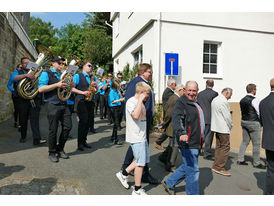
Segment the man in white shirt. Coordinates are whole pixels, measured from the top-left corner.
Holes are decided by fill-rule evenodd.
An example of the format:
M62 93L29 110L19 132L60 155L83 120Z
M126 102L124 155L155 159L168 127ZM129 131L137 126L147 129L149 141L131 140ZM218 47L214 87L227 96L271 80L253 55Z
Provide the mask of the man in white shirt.
M229 176L231 175L226 169L225 171L225 166L227 161L230 149L230 132L232 128L232 120L230 111L230 107L228 101L231 98L232 94L232 89L230 88L224 88L222 91L221 95L220 95L213 99L211 106L212 107L211 116L211 131L215 132L216 134L216 142L215 155L214 162L212 167L212 171L225 176Z
M263 169L267 168L265 166L261 164L260 159L260 146L261 126L259 120L259 107L260 101L259 99L255 97L256 93L256 85L254 84L248 84L246 87L247 95L243 98L241 99L240 104L242 117L241 122L241 124L243 132L243 139L239 149L238 158L237 164L242 165L248 165L244 158L245 153L246 149L249 144L250 140L252 141L253 149L253 166L256 168Z

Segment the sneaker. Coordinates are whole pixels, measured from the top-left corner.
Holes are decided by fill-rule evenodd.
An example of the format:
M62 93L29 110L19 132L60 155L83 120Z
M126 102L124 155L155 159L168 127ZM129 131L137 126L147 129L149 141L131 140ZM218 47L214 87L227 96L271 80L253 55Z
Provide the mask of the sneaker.
M130 188L128 184L128 177L123 175L121 170L120 172L116 173L116 176L119 180L123 186L124 187L127 189L129 189Z
M245 161L237 161L237 164L240 165L247 165L249 164Z
M164 180L163 182L162 180L162 185L167 193L170 195L175 195L175 190L171 189Z
M135 191L135 188L133 187L132 195L147 195L144 190L145 189L140 188L139 190Z
M213 171L218 174L220 174L226 176L231 176L231 173L225 170L219 170L212 168L212 172Z
M154 143L153 143L156 148L160 150L165 150L163 146L162 148L161 144L160 146L155 140Z

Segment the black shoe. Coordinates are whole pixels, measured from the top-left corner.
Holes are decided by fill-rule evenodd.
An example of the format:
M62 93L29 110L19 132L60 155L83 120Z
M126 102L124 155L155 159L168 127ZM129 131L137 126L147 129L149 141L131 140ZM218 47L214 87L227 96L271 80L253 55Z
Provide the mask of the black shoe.
M122 142L118 140L119 141L114 141L114 144L118 145L122 145L123 143Z
M208 160L213 160L213 158L210 154L209 156L204 156L203 159Z
M69 157L64 151L60 151L59 153L58 151L58 157L61 158L65 159L69 159Z
M90 132L95 133L96 133L96 130L93 128L89 130Z
M248 165L248 163L244 161L237 161L237 164L240 165Z
M81 145L81 147L78 147L77 150L82 151L84 151L84 149Z
M21 143L25 143L26 142L26 138L20 138L19 142Z
M90 148L92 147L85 142L83 145L83 147Z
M160 184L160 183L157 179L153 177L149 174L148 175L144 177L143 175L142 178L142 182L152 184Z
M266 166L261 164L260 164L256 166L253 165L254 168L262 169L266 169Z
M163 182L162 180L162 185L167 193L170 195L175 195L175 190L171 189L164 180Z
M38 141L35 141L34 140L33 145L37 145L44 144L48 141L44 139L42 139Z
M100 117L101 121L103 118L104 117Z
M51 153L53 154L49 154L49 158L52 162L56 163L60 160L59 159L56 155L55 153Z

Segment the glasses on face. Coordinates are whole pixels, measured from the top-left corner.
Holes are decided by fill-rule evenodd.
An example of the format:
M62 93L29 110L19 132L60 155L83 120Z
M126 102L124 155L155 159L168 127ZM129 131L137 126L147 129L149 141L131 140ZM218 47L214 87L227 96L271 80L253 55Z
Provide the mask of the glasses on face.
M112 75L108 75L108 77L112 77Z
M64 63L60 62L56 62L60 65L64 65Z
M90 67L88 68L92 68L94 67L90 64L86 66Z

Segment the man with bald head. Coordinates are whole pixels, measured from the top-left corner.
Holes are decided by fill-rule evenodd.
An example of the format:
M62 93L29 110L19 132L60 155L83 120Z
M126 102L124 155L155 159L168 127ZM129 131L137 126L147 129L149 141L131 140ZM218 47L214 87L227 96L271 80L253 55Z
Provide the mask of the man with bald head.
M263 127L262 146L265 150L266 154L267 168L265 184L265 189L264 194L269 195L274 195L274 79L273 77L270 81L271 93L265 98L261 101L259 106L260 118L261 123Z
M173 134L178 144L179 150L181 154L183 159L183 163L172 175L162 182L162 184L166 191L170 194L175 194L175 186L181 182L186 178L186 195L199 195L199 173L198 160L199 150L203 143L205 124L204 119L204 115L201 106L197 103L196 98L198 91L198 86L197 82L193 81L188 81L186 84L185 91L184 95L177 100L172 113L172 118Z

